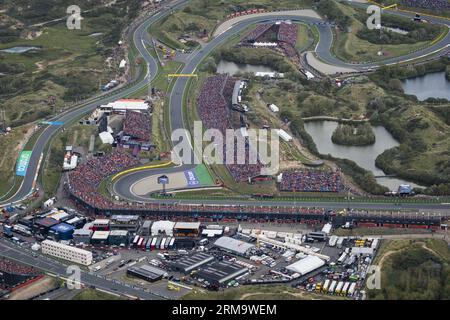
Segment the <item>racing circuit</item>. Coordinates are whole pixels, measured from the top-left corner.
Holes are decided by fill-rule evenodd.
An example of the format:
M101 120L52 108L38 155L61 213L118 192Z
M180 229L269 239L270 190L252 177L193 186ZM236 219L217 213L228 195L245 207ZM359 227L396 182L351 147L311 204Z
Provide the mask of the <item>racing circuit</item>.
M146 169L125 174L114 181L113 191L121 198L136 203L133 207L125 206L96 208L75 196L75 200L88 209L100 214L111 213L139 212L159 216L189 216L193 218L200 218L213 215L217 219L228 217L235 219L255 218L270 219L269 213L276 212L278 218L304 221L306 216L318 221L326 221L330 218L326 211L314 212L305 211L300 208L294 209L300 204L293 201L227 200L195 200L183 201L171 199L151 199L148 194L155 191L159 188L145 189L145 183L154 183L157 176L164 173L175 179L182 179L182 173L193 169L193 165L183 164L168 168ZM333 39L333 33L330 25L325 23L315 15L309 15L307 10L294 13L286 12L257 16L249 15L226 28L202 48L190 54L188 60L180 73L187 74L195 73L196 69L206 57L233 35L238 34L253 24L283 20L299 21L309 24L315 24L320 34L320 39L315 49L314 55L321 63L340 68L345 68L362 72L370 68L378 68L378 63L362 64L352 64L344 62L332 55L331 50ZM150 26L188 2L185 0L171 2L136 26L132 34L132 41L147 64L151 80L157 75L158 63L147 51L145 43L151 43L147 30ZM42 132L35 143L26 175L18 191L7 200L0 203L5 204L21 201L33 191L34 180L39 169L39 161L47 143L61 126L48 126ZM404 216L402 222L397 222L403 217L397 216L385 217L389 223L419 223L436 226L442 215L447 215L450 211L450 204L442 203L404 203L401 208L426 212L433 211L441 214ZM63 122L67 125L84 114L95 109L97 105L106 103L128 95L148 85L148 75L144 79L109 97L100 97L78 108L58 116L51 120ZM171 130L186 128L183 117L183 98L188 82L187 78L181 77L176 79L170 95L170 103L169 108ZM386 59L382 64L392 64L405 62L431 55L450 46L450 32L429 47L404 56ZM368 202L352 203L352 208L364 210L396 210L400 208L393 203ZM334 209L341 209L344 205L340 202L301 202L301 206ZM432 23L443 24L450 28L450 21L436 17L427 17ZM358 219L362 221L370 221L370 217L356 213L346 219ZM390 14L413 17L412 13L393 11L389 10ZM373 217L373 221L379 221Z

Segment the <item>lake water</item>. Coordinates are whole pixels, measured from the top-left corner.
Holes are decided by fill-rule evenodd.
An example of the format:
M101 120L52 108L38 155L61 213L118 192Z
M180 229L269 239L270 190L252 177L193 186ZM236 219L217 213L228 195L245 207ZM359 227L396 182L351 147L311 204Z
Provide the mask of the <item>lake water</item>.
M0 52L13 53L17 54L19 53L23 53L32 50L40 50L40 48L39 47L25 46L16 46L18 47L14 47L5 49L1 49Z
M450 81L447 80L444 72L433 73L427 74L423 76L413 78L402 81L402 86L405 93L408 94L417 96L418 100L423 101L430 97L439 98L445 98L450 100Z
M352 160L361 167L372 172L376 176L383 176L384 172L375 166L375 160L377 156L386 150L399 145L399 144L383 126L372 127L377 140L374 144L366 146L347 146L334 144L331 139L332 134L338 125L338 123L333 121L311 121L305 123L305 129L312 137L320 154L330 154L334 157ZM414 187L419 186L401 179L390 177L376 178L378 183L389 188L391 190L397 190L398 186L405 183L409 184Z
M217 73L227 73L231 75L234 75L239 72L254 72L252 73L261 72L275 72L275 70L274 70L269 67L261 65L240 64L236 64L236 63L223 60L221 60L218 65L217 68Z

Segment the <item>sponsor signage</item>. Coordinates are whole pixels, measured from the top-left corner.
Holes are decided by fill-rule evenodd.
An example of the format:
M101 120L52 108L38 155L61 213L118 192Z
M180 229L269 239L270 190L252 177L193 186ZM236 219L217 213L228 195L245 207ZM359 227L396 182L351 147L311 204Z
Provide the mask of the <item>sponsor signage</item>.
M169 183L169 178L165 175L161 175L163 176L158 177L158 184L162 184L164 185Z
M29 163L31 157L32 151L22 151L19 157L16 168L16 175L19 176L25 176Z
M186 181L187 179L188 186L198 186L200 183L197 177L193 171L191 170L187 170L183 173L185 173Z

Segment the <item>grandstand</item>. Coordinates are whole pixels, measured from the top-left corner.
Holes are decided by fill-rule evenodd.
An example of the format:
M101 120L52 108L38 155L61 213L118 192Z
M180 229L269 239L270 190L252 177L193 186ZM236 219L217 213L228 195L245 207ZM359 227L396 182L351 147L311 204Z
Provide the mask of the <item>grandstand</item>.
M450 10L450 1L446 0L401 0L400 4L404 6L418 8L434 10L438 11L445 10Z
M344 186L342 182L342 177L339 171L309 170L294 170L290 171L282 172L282 177L279 186L280 191L299 192L340 192L344 190Z
M234 93L239 94L235 91L240 91L241 82L225 74L219 74L207 78L201 88L197 104L200 117L205 127L209 129L217 129L225 136L227 129L236 129L234 125L236 121L232 121L237 112L232 110L232 103L235 98ZM245 141L245 164L236 164L238 159L237 142L235 140L233 165L228 161L227 167L234 180L238 182L244 182L260 174L262 166L258 160L255 164L250 163L248 155L251 147L247 137L243 137ZM224 144L223 159L227 159L226 154L227 147ZM242 155L242 149L238 152Z
M272 43L276 43L281 51L295 62L299 62L299 58L297 50L294 48L297 40L298 28L296 24L285 22L276 22L278 23L263 24L259 25L251 32L241 40L241 45L248 46L265 47L276 48ZM267 45L260 45L265 44Z
M24 265L5 259L0 259L0 289L10 289L22 284L34 278L41 274L37 269Z

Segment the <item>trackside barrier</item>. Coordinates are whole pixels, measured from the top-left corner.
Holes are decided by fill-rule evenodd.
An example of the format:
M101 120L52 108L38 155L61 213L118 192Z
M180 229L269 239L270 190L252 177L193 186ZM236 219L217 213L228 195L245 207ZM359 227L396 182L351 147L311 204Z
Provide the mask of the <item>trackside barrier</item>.
M117 174L112 177L112 181L114 181L124 175L134 172L151 169L161 168L169 166L173 164L173 162L171 161L166 163L155 165L151 165L140 167L129 169L121 172Z

